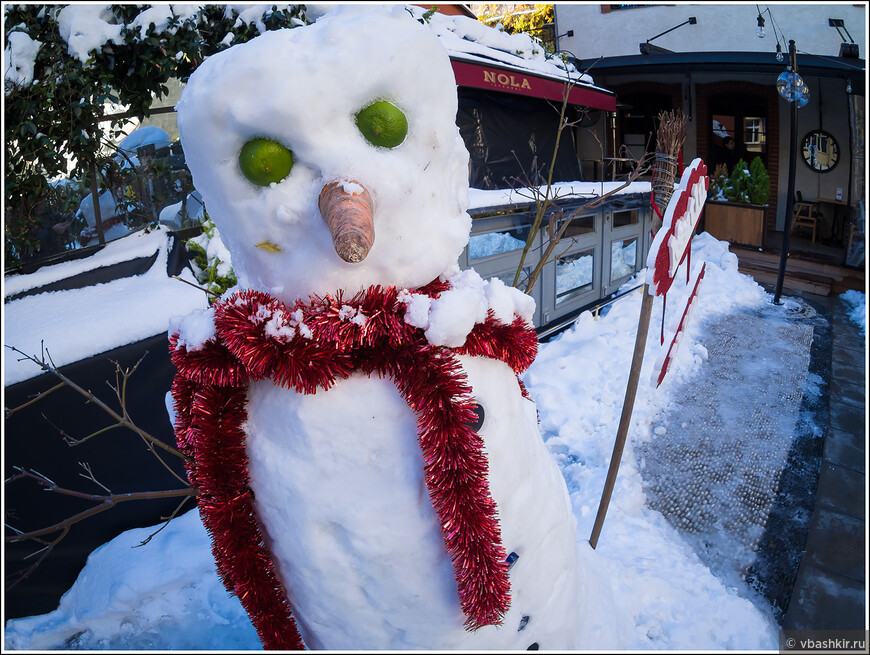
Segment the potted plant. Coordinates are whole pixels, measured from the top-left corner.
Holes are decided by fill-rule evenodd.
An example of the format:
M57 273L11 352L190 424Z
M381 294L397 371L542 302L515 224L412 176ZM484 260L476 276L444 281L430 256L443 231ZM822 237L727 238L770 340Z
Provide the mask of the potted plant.
M727 171L723 165L717 166L710 179L710 189L705 207L705 230L715 237L735 244L763 248L765 232L765 216L770 187L769 176L761 158L756 156L748 166L742 158L735 164L731 177L727 177Z

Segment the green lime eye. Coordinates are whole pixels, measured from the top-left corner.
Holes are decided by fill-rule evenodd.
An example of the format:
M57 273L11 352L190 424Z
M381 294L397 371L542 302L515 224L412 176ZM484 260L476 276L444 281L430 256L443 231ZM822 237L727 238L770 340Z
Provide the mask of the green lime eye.
M356 114L356 123L363 136L373 145L388 148L393 148L401 144L407 135L408 123L404 113L396 106L386 101L377 101L367 106Z
M277 142L263 138L257 138L247 142L242 148L239 157L239 163L241 171L249 181L260 186L266 186L285 179L290 172L293 165L293 156L291 151Z

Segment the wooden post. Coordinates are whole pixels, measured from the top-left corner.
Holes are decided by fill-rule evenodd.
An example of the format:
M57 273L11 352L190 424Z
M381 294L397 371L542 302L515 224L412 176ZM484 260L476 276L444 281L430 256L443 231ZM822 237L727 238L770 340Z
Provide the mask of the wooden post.
M596 547L613 490L626 439L635 400L647 337L653 303L655 296L650 293L648 285L644 284L642 291L643 296L633 357L631 365L621 417L605 484L592 533L589 541L593 549Z

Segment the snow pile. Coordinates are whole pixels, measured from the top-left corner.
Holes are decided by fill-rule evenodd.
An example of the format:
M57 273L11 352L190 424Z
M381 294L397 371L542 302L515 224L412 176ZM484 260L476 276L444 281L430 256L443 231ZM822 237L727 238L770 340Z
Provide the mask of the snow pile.
M57 16L58 28L62 39L67 43L69 55L80 60L82 64L86 65L92 51L99 50L105 45L111 43L119 45L125 41L122 35L123 25L114 22L114 15L108 5L72 4L63 8Z
M595 573L582 581L582 592L605 622L622 630L622 642L602 645L603 649L708 650L776 650L778 629L766 609L754 606L730 578L725 582L701 561L689 542L658 512L649 507L635 444L649 441L662 414L675 403L674 391L713 365L699 341L707 324L773 304L769 295L737 269L737 260L724 244L703 233L693 240L693 266L708 265L693 318L674 365L658 390L648 380L659 348L659 331L651 328L630 433L612 500L596 551L588 544L620 416L639 313L640 293L632 293L612 304L610 311L596 320L589 312L581 315L571 329L541 347L538 358L523 378L538 408L545 443L567 480L577 524L577 543L581 556ZM195 510L174 521L144 547L131 548L151 531L141 530L123 535L93 554L79 580L53 613L8 622L5 645L18 649L73 647L88 649L260 649L260 645L236 598L228 597L218 583L206 535ZM672 326L687 292L681 268L667 300L666 326ZM739 409L746 401L740 386L735 386L728 405ZM661 300L655 303L651 325L661 324Z
M33 39L23 31L13 31L9 33L3 59L5 63L4 79L7 93L12 89L10 85L27 86L33 82L35 60L42 43Z
M840 298L851 307L848 315L853 322L860 327L862 334L866 334L866 298L865 294L855 290L850 290L840 295Z
M58 610L50 614L11 621L6 626L4 645L8 648L33 650L52 649L158 650L168 648L182 650L217 649L223 650L259 649L257 634L237 599L229 598L218 577L210 553L210 541L195 509L173 520L168 528L158 533L145 545L140 545L160 527L131 529L93 552L73 587L62 597Z
M7 298L91 270L136 258L156 256L155 261L145 273L81 288L61 291L49 291L21 297L5 303L4 345L15 347L28 354L38 356L45 347L58 367L143 339L167 332L170 317L208 305L205 292L167 276L168 253L172 238L165 227L149 233L138 232L109 243L98 253L90 257L41 268L33 274L6 277L4 293ZM42 373L35 363L4 356L4 385L11 385ZM197 282L186 268L179 277L191 283ZM58 317L50 321L45 317Z

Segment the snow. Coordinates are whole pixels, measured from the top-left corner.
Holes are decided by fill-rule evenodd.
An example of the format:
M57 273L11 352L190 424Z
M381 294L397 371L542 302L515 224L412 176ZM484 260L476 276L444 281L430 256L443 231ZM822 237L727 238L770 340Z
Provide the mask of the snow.
M237 599L229 599L215 572L212 559L201 555L210 551L210 542L195 510L172 521L169 528L158 534L145 546L138 547L155 529L141 528L128 531L92 553L76 584L62 599L58 610L50 615L17 620L5 632L5 647L33 650L57 648L73 649L144 650L169 648L183 650L198 650L210 644L212 649L231 650L257 648L257 635ZM130 568L118 567L118 555L129 559ZM168 630L177 631L170 647L164 631Z
M575 181L571 182L559 182L551 184L550 198L567 199L573 198L592 199L617 190L624 186L618 193L623 194L649 194L651 190L651 182L633 182L626 186L620 182L590 182ZM508 188L491 190L469 188L469 207L478 210L516 204L533 204L535 196L542 197L546 190L546 186L541 186L534 190L525 188L515 189Z
M162 228L149 233L137 232L107 244L105 248L91 257L41 268L33 274L6 277L4 287L5 298L90 270L135 258L158 254L155 262L145 273L73 290L44 292L4 302L4 346L12 346L30 355L39 355L44 347L58 367L168 331L170 317L207 306L206 293L168 276L166 271L169 248L168 229ZM4 386L20 382L42 373L36 364L4 353ZM193 276L187 268L179 277L195 285ZM46 321L47 316L62 317L62 320ZM84 309L100 307L99 313Z
M150 27L157 34L164 32L174 33L177 29L169 29L169 23L173 16L177 14L174 6L168 5L158 5L150 8L146 9L137 15L130 25L130 27L140 29L140 37L144 39Z
M33 81L35 60L42 43L33 39L23 31L13 31L8 34L6 47L4 51L4 61L7 62L4 77L6 83L21 86L29 86Z
M866 334L866 298L865 294L855 290L851 290L841 294L840 298L852 308L848 314L851 320L860 327L862 334Z
M69 55L79 59L83 65L87 64L91 52L101 49L106 43L123 44L122 30L124 25L109 23L112 16L111 9L106 5L90 4L70 4L60 11L57 18L59 32L63 40L67 43Z
M537 406L547 448L566 479L577 524L577 548L590 576L581 583L599 621L622 630L620 642L598 644L602 649L655 650L777 650L777 628L764 605L752 602L748 591L733 582L734 571L714 570L700 559L689 540L649 505L644 489L639 449L655 435L668 438L660 417L676 404L675 392L712 366L701 343L711 325L746 311L772 311L772 297L747 276L737 272L737 260L726 244L703 232L692 243L693 268L708 264L692 320L671 370L659 390L649 378L660 348L658 330L650 330L628 443L598 547L593 551L587 543L599 501L622 405L640 303L640 293L630 293L612 304L609 312L596 318L586 311L571 328L552 341L542 344L536 361L522 378ZM176 519L144 546L133 548L157 528L128 531L92 553L78 580L53 613L8 621L5 636L6 648L36 650L51 648L165 650L260 650L260 643L238 600L223 591L214 568L208 539L195 509ZM672 325L688 291L682 267L670 292L665 323ZM753 392L734 387L730 400L736 408ZM651 325L661 323L662 303L656 300ZM116 298L101 298L100 303L115 302Z
M594 86L592 79L588 74L580 73L572 64L563 62L560 58L548 56L543 47L527 33L510 34L488 26L475 19L466 16L435 13L428 19L428 26L435 32L450 55L466 60L489 64L496 62L537 74L559 79L569 78L583 85ZM416 6L410 6L411 11L418 17L422 17L426 10Z
M410 310L405 320L410 324L424 330L428 341L435 346L457 347L461 346L475 325L485 321L490 311L500 324L510 325L518 316L531 326L535 308L534 299L512 287L508 287L499 279L484 280L471 268L450 276L451 288L435 299L405 292L399 298L408 305Z

